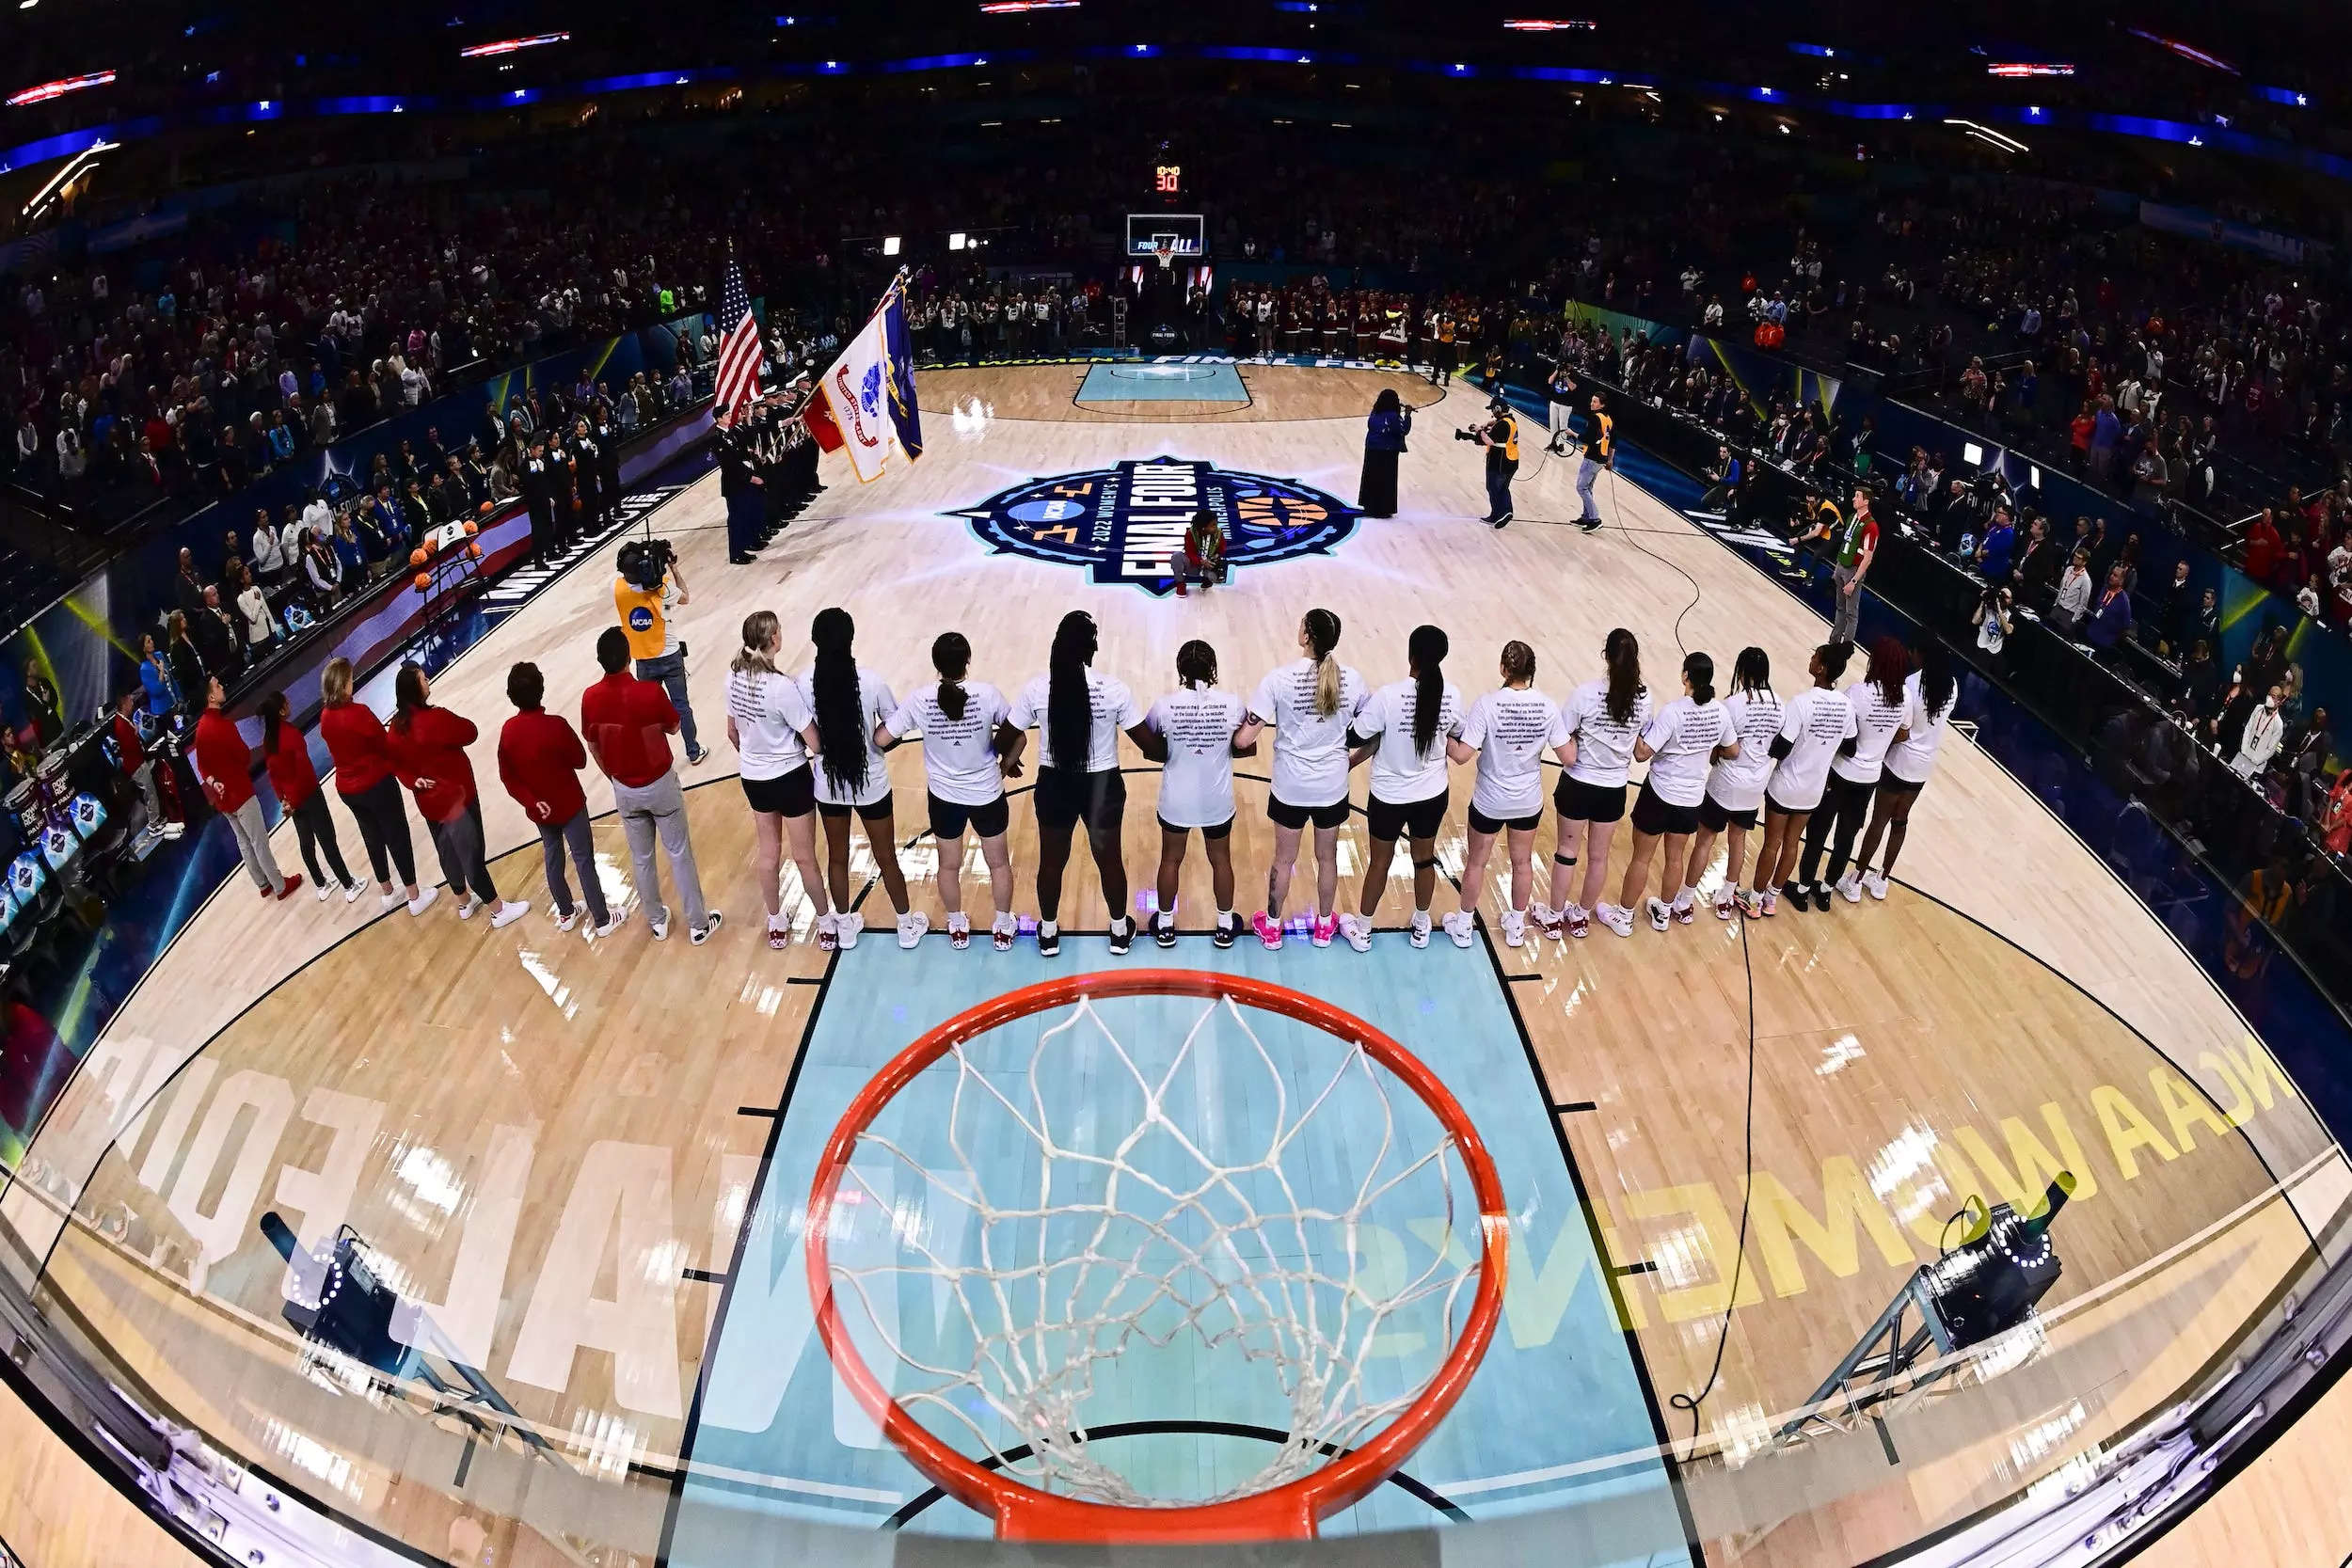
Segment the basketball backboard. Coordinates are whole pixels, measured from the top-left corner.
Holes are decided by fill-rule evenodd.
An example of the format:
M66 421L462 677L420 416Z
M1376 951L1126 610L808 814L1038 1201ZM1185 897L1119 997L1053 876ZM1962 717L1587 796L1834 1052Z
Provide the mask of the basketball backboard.
M1179 259L1197 260L1205 255L1205 226L1201 214L1130 213L1126 219L1125 254L1135 260L1152 259L1158 247L1157 237L1173 236L1172 254Z

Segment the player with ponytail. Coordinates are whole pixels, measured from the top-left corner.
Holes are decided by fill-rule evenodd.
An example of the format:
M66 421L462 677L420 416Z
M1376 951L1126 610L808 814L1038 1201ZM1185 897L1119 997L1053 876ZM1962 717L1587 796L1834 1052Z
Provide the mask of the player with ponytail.
M1017 777L1027 729L1044 729L1034 798L1040 837L1038 942L1041 958L1058 954L1060 895L1075 827L1084 821L1109 911L1109 950L1116 956L1128 952L1135 933L1120 842L1126 796L1117 751L1119 732L1125 729L1140 747L1149 744L1142 712L1125 684L1090 667L1100 638L1092 616L1075 610L1063 617L1055 633L1047 673L1029 681L1014 700L1002 736L1006 770Z
M1464 705L1457 689L1443 677L1442 661L1450 648L1446 633L1433 625L1416 626L1408 640L1408 677L1375 691L1351 726L1352 761L1372 758L1370 799L1367 809L1369 847L1358 913L1341 915L1341 932L1358 953L1370 950L1374 917L1386 889L1397 837L1407 837L1413 860L1414 911L1407 933L1412 947L1426 947L1431 930L1429 909L1436 883L1435 838L1449 804L1448 759L1470 762L1475 754L1460 741Z
M1605 676L1581 683L1562 705L1561 736L1574 746L1574 757L1553 793L1559 826L1550 881L1556 908L1538 903L1533 910L1540 928L1550 938L1587 936L1591 915L1601 911L1611 839L1626 810L1626 794L1634 748L1652 710L1651 697L1642 680L1638 640L1628 628L1610 631L1604 644ZM1577 872L1579 847L1585 857L1581 887Z
M1213 939L1218 948L1231 947L1243 927L1234 908L1234 878L1230 841L1235 815L1232 771L1235 735L1247 719L1247 707L1236 695L1217 689L1218 666L1216 651L1203 640L1184 642L1176 656L1177 688L1155 701L1145 720L1149 739L1138 741L1146 754L1163 763L1158 812L1161 838L1152 933L1160 947L1173 947L1179 878L1190 833L1197 829L1201 835L1217 911Z
M1664 848L1660 895L1646 900L1652 928L1664 932L1672 922L1689 925L1694 920L1695 891L1689 874L1690 849L1709 772L1716 763L1738 755L1741 748L1723 704L1716 700L1713 661L1708 654L1694 651L1685 657L1681 673L1683 693L1656 711L1635 744L1634 758L1651 765L1632 812L1633 844L1617 905L1595 911L1617 936L1630 936L1631 913L1661 839Z
M1013 882L1007 839L1009 813L996 738L1009 708L1000 690L986 683L966 681L972 648L963 634L948 630L933 641L930 657L940 679L913 692L872 733L876 749L886 752L919 731L926 774L928 816L938 857L938 885L950 947L960 952L970 944L970 925L962 901L961 872L966 829L977 835L990 876L993 900L992 939L995 952L1009 952L1017 935L1017 919L1012 910Z
M818 611L810 629L817 655L812 668L797 684L812 710L819 743L814 780L817 809L827 842L828 875L840 947L853 946L864 918L850 909L849 872L851 813L863 823L881 881L896 912L898 946L912 950L929 928L928 915L911 910L906 881L898 860L895 832L895 807L888 770L873 749L873 730L898 708L895 694L877 673L857 663L852 651L855 625L848 612L836 607Z
M1564 766L1573 763L1576 750L1562 727L1558 704L1534 688L1535 654L1523 641L1505 643L1499 661L1502 685L1479 698L1465 716L1459 745L1477 756L1476 781L1467 815L1470 828L1457 911L1444 917L1443 928L1459 948L1471 946L1475 912L1484 891L1487 862L1497 838L1507 830L1510 863L1509 901L1502 921L1505 945L1522 945L1534 887L1533 851L1542 809L1541 753L1549 747Z
M1269 867L1266 906L1253 918L1252 926L1267 949L1279 949L1282 940L1282 915L1302 835L1311 822L1315 833L1316 892L1311 941L1318 947L1327 946L1337 931L1338 832L1348 817L1348 730L1367 698L1362 677L1335 658L1342 629L1339 616L1321 608L1309 610L1300 623L1298 645L1304 657L1272 671L1259 683L1233 745L1245 752L1267 726L1276 730L1267 815L1275 826L1274 858Z

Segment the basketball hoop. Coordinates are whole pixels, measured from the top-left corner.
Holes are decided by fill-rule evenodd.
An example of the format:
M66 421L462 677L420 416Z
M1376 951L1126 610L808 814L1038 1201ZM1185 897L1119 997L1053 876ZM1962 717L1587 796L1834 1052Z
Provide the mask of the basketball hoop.
M1263 980L1201 972L1145 970L1074 975L1028 986L964 1011L910 1044L852 1099L819 1160L807 1211L804 1251L818 1329L843 1382L918 1470L1011 1540L1202 1543L1301 1538L1379 1486L1434 1431L1463 1394L1496 1330L1506 1271L1508 1221L1494 1163L1456 1099L1426 1066L1386 1034L1322 1001ZM1201 1499L1154 1497L1089 1449L1086 1404L1127 1354L1160 1352L1178 1342L1189 1367L1226 1354L1272 1370L1288 1423L1274 1458L1248 1479ZM1382 1280L1361 1264L1367 1214L1420 1185L1439 1189L1442 1235L1416 1227L1436 1259L1418 1270L1395 1259ZM1123 999L1203 1004L1183 1029L1123 1045L1099 1006ZM1386 1357L1410 1330L1444 1353L1428 1374L1365 1366L1374 1338L1391 1335ZM852 1339L845 1294L913 1385L895 1397ZM1011 1148L1019 1173L993 1200L965 1143L985 1117L992 1162ZM1068 1148L1046 1106L1091 1066L1077 1115L1088 1148ZM910 1096L898 1136L875 1129L896 1101L940 1063L953 1066L952 1094ZM969 1048L1009 1024L1060 1012L1018 1055ZM928 1284L933 1307L909 1320L941 1343L911 1345L895 1304L902 1283ZM1250 1014L1292 1020L1329 1054L1263 1042ZM1211 1089L1246 1093L1247 1117L1210 1113L1197 1129L1184 1124ZM943 1255L957 1219L979 1232L977 1261ZM893 1256L875 1267L834 1259L850 1241L882 1244ZM1321 1114L1341 1119L1327 1136L1353 1140L1342 1155L1321 1150L1309 1131ZM945 1140L954 1169L928 1169L908 1145ZM973 1438L975 1459L918 1418L917 1411ZM883 1172L918 1179L920 1197L892 1196ZM970 1338L968 1364L957 1365L946 1326ZM888 1216L887 1233L855 1234L865 1213ZM1240 1037L1230 1061L1217 1042L1228 1029ZM1126 1098L1140 1101L1131 1127L1120 1121ZM1429 1148L1397 1147L1420 1132Z

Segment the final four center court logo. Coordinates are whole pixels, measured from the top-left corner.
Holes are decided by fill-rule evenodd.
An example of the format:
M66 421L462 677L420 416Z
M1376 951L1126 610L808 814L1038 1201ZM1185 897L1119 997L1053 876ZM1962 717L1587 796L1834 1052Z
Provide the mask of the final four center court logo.
M1032 480L1001 492L977 506L949 514L968 519L977 533L997 552L1087 567L1098 585L1128 584L1158 596L1170 593L1190 519L1205 507L1226 534L1228 566L1233 569L1328 552L1353 533L1359 513L1332 495L1293 481L1217 468L1208 462L1162 456L1121 462L1115 467Z

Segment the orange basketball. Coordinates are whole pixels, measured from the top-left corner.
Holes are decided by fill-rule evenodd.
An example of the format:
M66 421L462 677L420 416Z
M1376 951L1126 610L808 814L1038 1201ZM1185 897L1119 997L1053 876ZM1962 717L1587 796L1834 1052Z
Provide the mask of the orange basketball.
M483 555L482 546L477 543L469 543L467 546L467 554L470 559L480 560Z
M469 519L464 525L464 531L469 537L473 536L478 533L478 524Z
M429 591L431 580L430 574L420 570L413 578L415 588L421 593Z
M409 560L411 565L421 567L426 564L428 558L428 553L421 546L412 550Z

